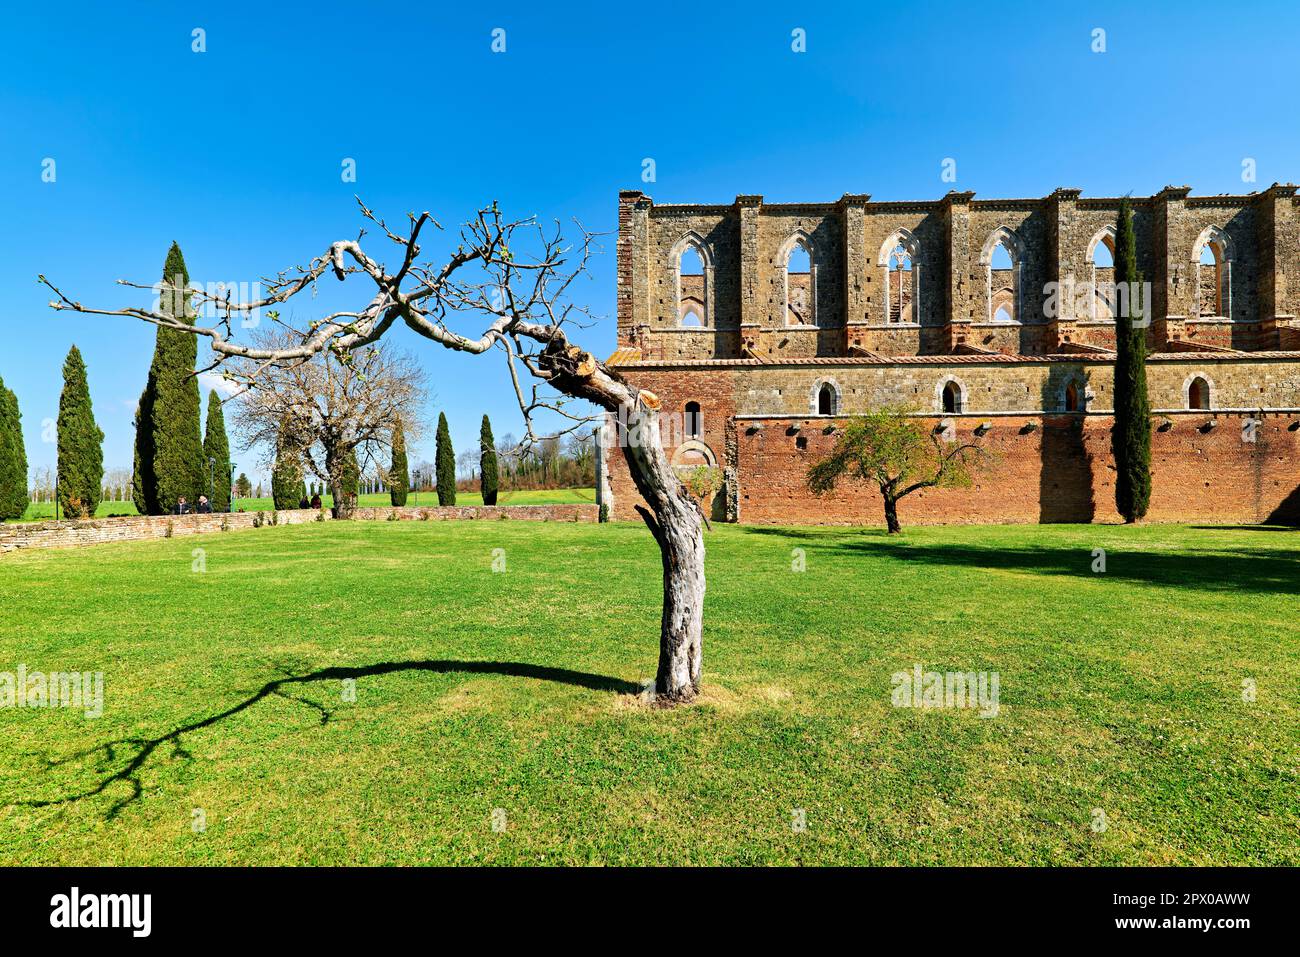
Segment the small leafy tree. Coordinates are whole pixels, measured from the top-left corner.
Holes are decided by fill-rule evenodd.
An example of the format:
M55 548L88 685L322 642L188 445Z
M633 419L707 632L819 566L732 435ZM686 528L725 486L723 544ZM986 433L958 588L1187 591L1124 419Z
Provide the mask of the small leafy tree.
M393 432L391 462L387 478L391 504L395 507L401 507L406 505L409 487L408 466L403 425L399 419Z
M489 418L485 413L482 420L480 435L480 482L483 505L497 505L499 480L499 468L494 438Z
M251 497L252 489L252 484L246 473L241 472L235 482L235 491L239 498L247 498Z
M680 473L685 487L698 501L707 526L711 508L707 505L722 486L724 477L721 469L713 466L701 465Z
M435 456L436 488L440 505L452 506L456 505L456 468L455 457L445 413L440 413L436 436L436 452Z
M892 534L902 531L897 514L897 501L920 489L932 487L968 487L982 451L976 442L945 443L934 431L928 434L920 421L910 416L904 407L888 406L848 420L829 456L809 467L806 484L814 494L821 495L833 490L841 478L871 482L877 485L883 498L887 531Z
M103 434L94 419L85 365L75 344L70 350L63 366L64 387L61 393L57 423L58 489L59 503L68 517L94 516L102 494L103 466L102 446Z

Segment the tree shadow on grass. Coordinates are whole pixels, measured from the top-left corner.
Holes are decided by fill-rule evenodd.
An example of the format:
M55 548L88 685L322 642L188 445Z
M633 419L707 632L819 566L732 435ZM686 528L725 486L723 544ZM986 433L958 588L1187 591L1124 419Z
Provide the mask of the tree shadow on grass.
M903 541L864 537L856 540L827 542L826 549L925 564L1000 570L1024 571L1041 574L1091 578L1119 579L1156 586L1239 593L1290 594L1300 592L1300 552L1281 549L1218 549L1193 552L1124 551L1108 550L1104 574L1092 572L1093 552L1085 547L1043 546L978 546L962 543L931 543L919 545Z
M98 757L95 773L104 775L94 786L58 798L21 800L12 804L36 808L67 804L100 795L119 782L128 783L132 792L112 805L106 817L109 821L144 794L139 775L158 750L170 744L172 757L190 760L192 755L181 744L182 736L217 724L250 708L268 697L280 697L306 706L316 711L323 726L331 719L332 713L319 703L288 693L290 687L320 681L338 681L404 672L487 674L531 678L622 694L638 694L644 689L638 684L611 677L561 668L514 662L440 660L398 661L353 667L331 667L300 675L289 674L266 683L254 693L221 712L182 725L158 737L124 737L57 759L46 759L47 768L55 768Z

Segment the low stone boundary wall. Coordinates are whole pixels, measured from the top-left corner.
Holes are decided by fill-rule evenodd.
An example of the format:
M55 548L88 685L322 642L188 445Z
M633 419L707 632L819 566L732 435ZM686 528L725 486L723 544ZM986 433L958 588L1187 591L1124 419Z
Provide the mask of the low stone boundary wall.
M177 516L142 516L0 524L0 554L24 548L76 547L106 542L135 541L280 525L294 525L333 520L328 511L294 509L275 512L255 511ZM526 506L447 506L365 507L354 509L352 519L378 521L505 520L595 522L600 518L596 504L576 503Z

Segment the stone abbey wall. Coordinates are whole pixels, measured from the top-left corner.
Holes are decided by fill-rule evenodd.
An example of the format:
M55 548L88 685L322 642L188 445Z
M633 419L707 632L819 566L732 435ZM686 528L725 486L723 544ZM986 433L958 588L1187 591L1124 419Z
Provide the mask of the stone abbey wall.
M676 466L716 465L727 478L711 509L715 519L762 522L880 521L879 493L857 488L816 500L803 487L807 466L832 446L837 420L887 404L907 406L930 427L942 422L954 435L979 429L999 466L971 489L921 492L902 506L904 522L1114 521L1110 434L1117 292L1108 286L1119 200L1083 198L1078 190L1060 189L1041 199L983 200L956 191L937 201L872 203L866 195L847 194L832 204L765 204L761 196L743 195L726 205L658 205L636 190L619 194L618 349L609 363L632 382L658 395L668 425L665 443ZM1133 200L1138 266L1149 285L1148 383L1153 410L1154 492L1149 518L1156 521L1297 522L1300 471L1300 197L1292 184L1242 196L1195 197L1183 186ZM605 429L603 492L615 518L632 518L637 497L611 429ZM688 404L699 411L698 429L681 430ZM697 255L701 269L682 275L683 252ZM794 250L807 252L808 267L792 267Z
M1079 190L1059 189L1042 199L976 200L973 193L952 192L937 201L872 203L867 195L847 194L832 204L765 204L761 196L741 195L728 205L658 205L637 190L620 193L618 343L648 359L948 354L961 347L1036 356L1113 343L1113 323L1098 320L1088 292L1056 309L1051 284L1106 282L1106 266L1096 267L1098 245L1112 246L1119 199L1082 199ZM1171 187L1133 202L1139 268L1152 287L1150 347L1157 351L1180 341L1251 351L1288 349L1300 333L1300 197L1291 183L1243 196L1192 197L1188 187ZM890 310L888 252L900 243L908 250L916 300L911 322L898 321ZM702 325L682 326L680 305L686 295L702 301ZM805 322L790 322L789 302L806 288L809 307ZM680 276L681 254L688 249L698 252L703 274ZM786 272L791 252L806 249L811 265L808 275ZM993 321L999 304L1006 302L1014 322ZM1222 301L1209 302L1202 289L1222 287ZM999 246L1009 254L1010 266L994 262ZM1199 262L1208 247L1214 266Z

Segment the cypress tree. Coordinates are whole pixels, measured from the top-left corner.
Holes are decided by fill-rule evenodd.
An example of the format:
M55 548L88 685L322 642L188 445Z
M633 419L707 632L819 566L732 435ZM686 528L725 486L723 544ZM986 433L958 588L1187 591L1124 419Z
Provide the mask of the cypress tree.
M301 458L287 418L281 425L276 444L276 455L271 474L273 504L277 510L296 508L299 500L299 493L303 480L303 472Z
M230 510L230 479L231 469L229 445L224 423L223 409L216 390L211 390L208 400L207 419L204 440L204 460L210 468L212 492L210 502L214 512L226 512Z
M59 503L65 515L72 517L93 517L101 498L103 474L102 446L103 434L94 420L85 365L75 344L70 350L63 366L64 385L61 393L57 423L57 461Z
M488 416L484 414L482 421L480 435L480 477L483 505L496 505L499 479L499 469L492 430Z
M394 431L392 441L392 455L388 479L389 491L391 504L396 507L405 506L407 501L409 487L408 482L408 466L403 427L399 419Z
M238 497L247 498L251 497L252 486L251 482L245 473L241 472L238 477L235 484Z
M1112 428L1112 449L1116 467L1116 506L1119 513L1129 524L1144 517L1148 508L1151 489L1150 461L1151 457L1150 408L1146 377L1146 323L1141 310L1149 307L1138 294L1142 280L1136 264L1136 248L1130 200L1126 197L1120 202L1114 258L1114 278L1117 290L1126 285L1128 293L1119 300L1128 304L1116 318L1116 357L1114 375L1114 420Z
M153 468L152 419L153 389L153 376L151 371L148 382L138 402L133 421L135 432L133 447L133 461L131 496L139 515L157 514L157 491Z
M456 466L454 452L445 413L440 413L436 436L435 468L436 474L436 490L440 505L452 506L456 504Z
M341 492L347 496L358 496L360 492L360 468L355 447L349 451L345 460L341 480Z
M198 347L194 335L160 327L148 379L140 400L136 422L135 471L136 476L134 493L137 509L146 514L169 513L182 495L192 502L206 490L206 469L200 425L201 403L195 368ZM160 290L160 311L193 325L195 317L190 306L188 271L179 245L173 242L166 258Z
M27 465L21 425L21 417L16 394L6 388L0 379L0 521L22 518L28 506Z

